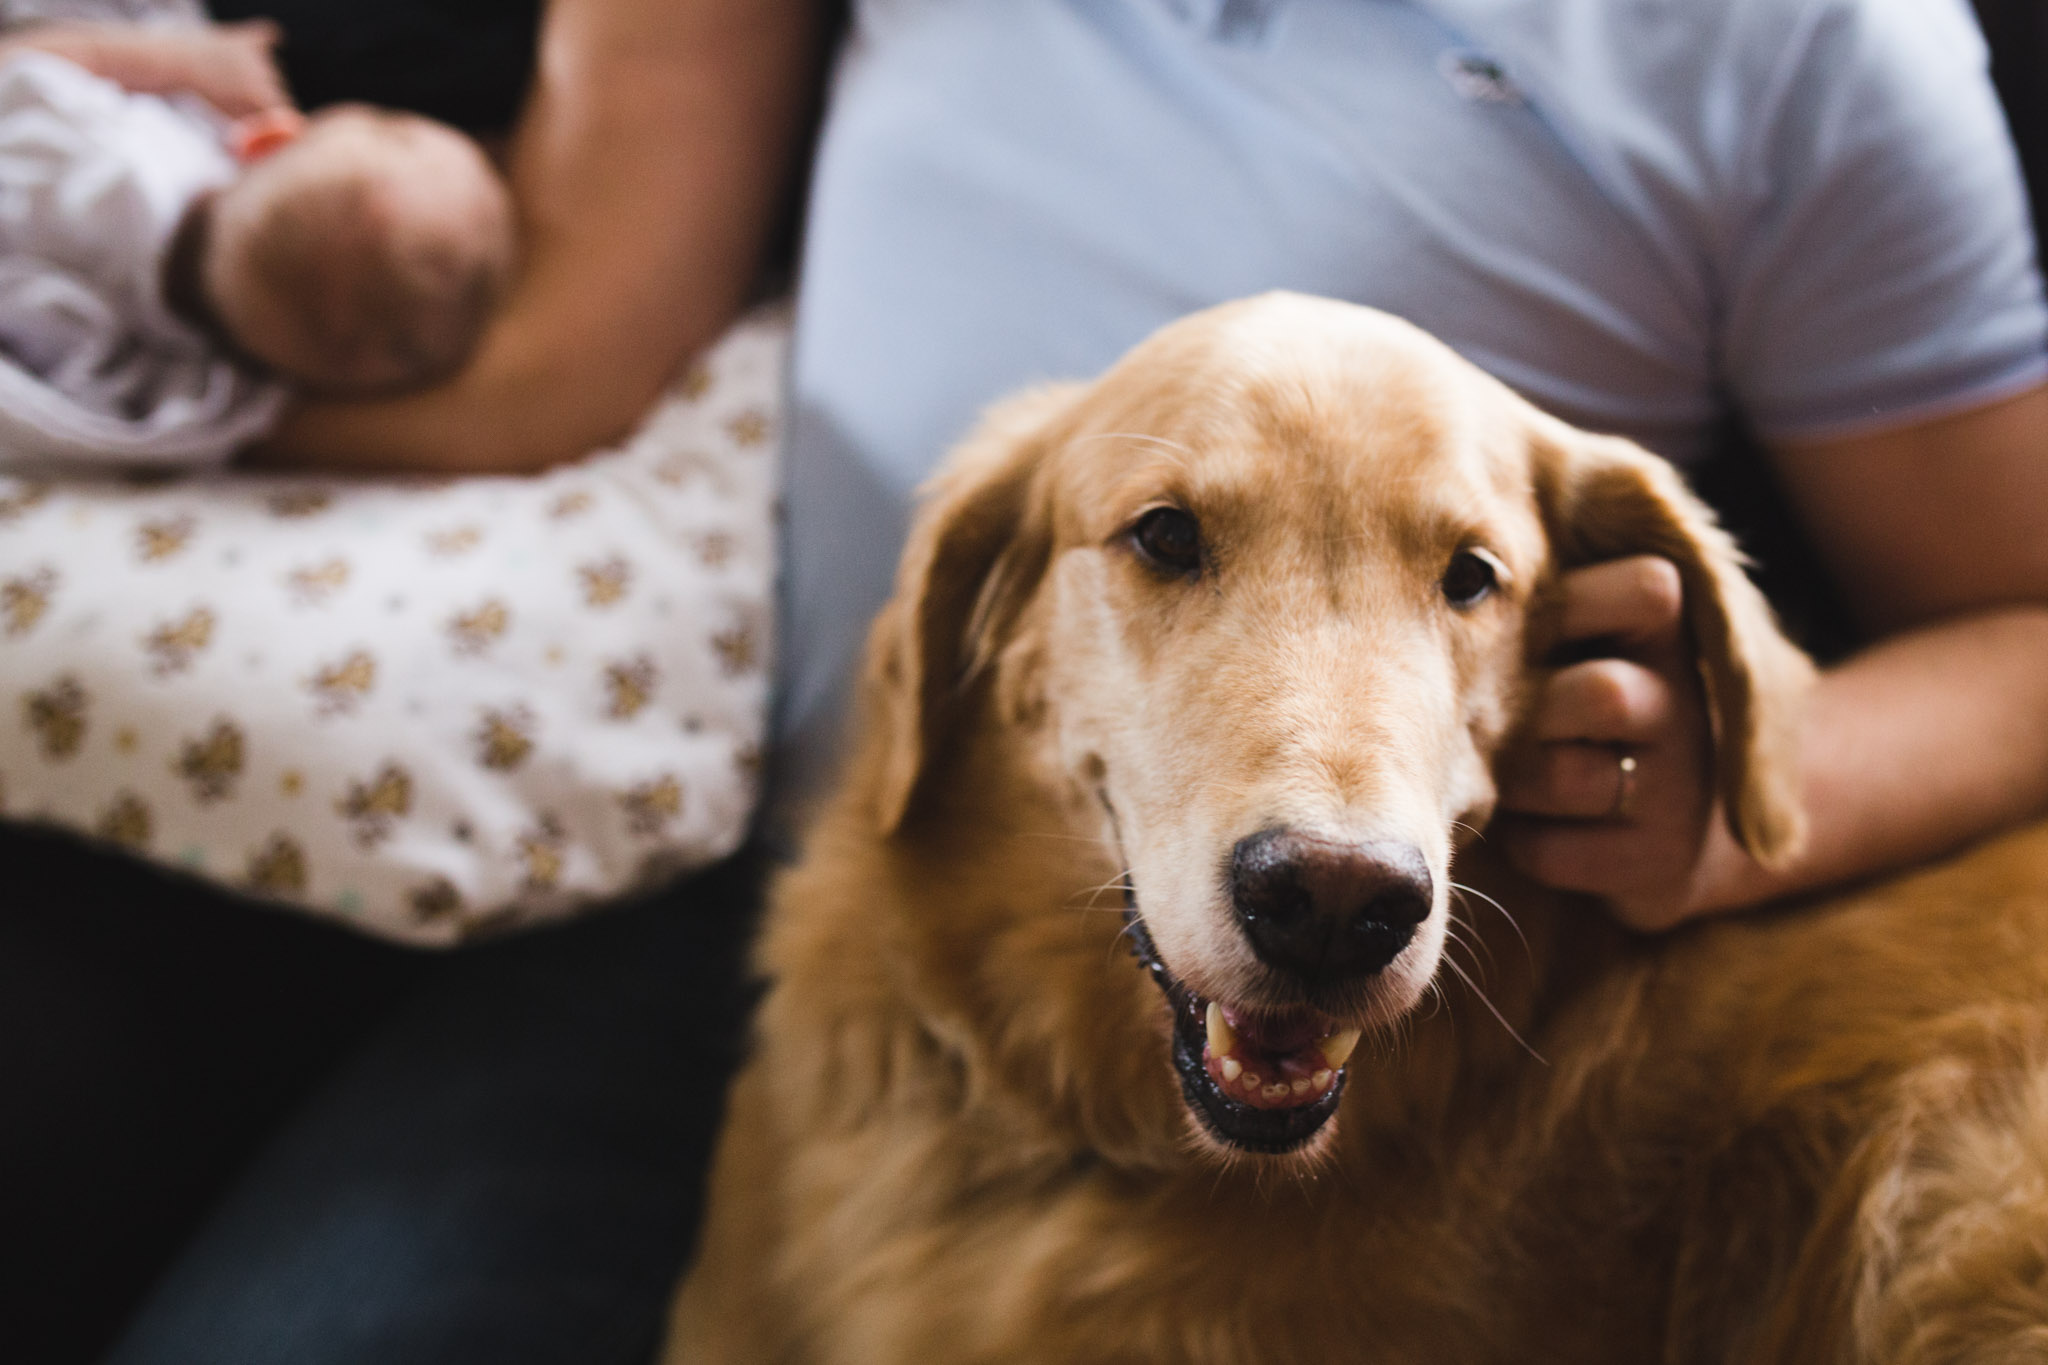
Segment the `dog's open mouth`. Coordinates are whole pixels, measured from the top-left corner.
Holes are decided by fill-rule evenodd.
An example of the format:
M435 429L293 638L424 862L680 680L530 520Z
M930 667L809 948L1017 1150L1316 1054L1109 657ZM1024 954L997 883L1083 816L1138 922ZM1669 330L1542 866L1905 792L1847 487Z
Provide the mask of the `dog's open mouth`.
M1165 994L1173 1014L1173 1058L1187 1105L1214 1137L1242 1151L1280 1155L1306 1144L1336 1112L1346 1078L1345 1066L1359 1039L1361 1030L1341 1027L1315 1012L1250 1013L1196 995L1167 969L1134 906L1125 912L1136 956Z

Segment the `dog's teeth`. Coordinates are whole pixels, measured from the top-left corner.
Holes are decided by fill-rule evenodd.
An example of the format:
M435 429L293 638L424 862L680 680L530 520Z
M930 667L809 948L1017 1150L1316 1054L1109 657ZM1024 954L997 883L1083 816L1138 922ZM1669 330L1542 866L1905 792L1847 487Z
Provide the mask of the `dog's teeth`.
M1238 1039L1218 1003L1212 1001L1207 1005L1206 1018L1207 1040L1211 1055L1220 1058L1226 1057L1236 1050Z
M1245 1072L1242 1077L1243 1089L1249 1093L1260 1091L1262 1084L1262 1079L1255 1073Z
M1342 1068L1353 1052L1362 1034L1362 1029L1346 1029L1329 1035L1319 1040L1318 1047L1329 1067L1333 1070Z
M1311 1082L1318 1091L1328 1088L1333 1078L1334 1073L1327 1069L1318 1069L1311 1078Z
M1291 1088L1294 1095L1298 1096L1305 1095L1312 1085L1308 1078L1298 1078L1291 1083Z
M1262 1092L1267 1101L1275 1101L1287 1097L1289 1093L1289 1087L1284 1084L1272 1084L1264 1087Z
M1243 1071L1242 1064L1233 1057L1226 1056L1221 1059L1220 1067L1223 1077L1226 1082L1236 1081Z

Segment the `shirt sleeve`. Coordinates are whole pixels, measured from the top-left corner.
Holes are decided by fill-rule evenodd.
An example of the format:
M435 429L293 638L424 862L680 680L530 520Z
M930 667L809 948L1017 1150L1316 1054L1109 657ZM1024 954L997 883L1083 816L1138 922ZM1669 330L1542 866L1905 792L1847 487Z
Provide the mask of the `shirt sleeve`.
M1986 47L1960 0L1814 0L1772 76L1744 162L1743 224L1733 237L1719 359L1724 382L1750 422L1766 438L1815 437L1884 429L1993 401L2048 379L2048 318L2020 169L1988 72Z

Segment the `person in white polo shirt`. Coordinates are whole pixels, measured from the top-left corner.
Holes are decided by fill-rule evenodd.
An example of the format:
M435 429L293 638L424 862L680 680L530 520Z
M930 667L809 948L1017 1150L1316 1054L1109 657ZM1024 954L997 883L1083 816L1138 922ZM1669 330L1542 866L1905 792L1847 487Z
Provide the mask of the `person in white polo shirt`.
M913 488L989 399L1035 380L1092 374L1158 323L1219 300L1282 286L1370 303L1410 317L1560 415L1695 462L1729 421L1754 430L1868 643L1824 674L1806 738L1814 837L1805 860L1775 880L1745 862L1720 833L1699 767L1704 725L1683 658L1671 580L1650 560L1584 570L1570 584L1576 625L1615 647L1545 699L1543 754L1510 779L1498 834L1545 881L1599 894L1645 929L1911 863L2048 809L2048 325L2019 171L1961 0L857 0L829 93L799 278L778 773L787 793L827 773L860 638L890 579ZM623 1168L620 1133L710 1131L711 1041L700 1020L667 1052L608 1007L634 985L677 980L688 961L625 932L607 949L602 916L577 936L591 958L550 963L544 1041L474 1028L477 1017L535 1018L533 978L481 967L437 1010L413 1009L321 1092L180 1263L113 1359L121 1365L218 1361L642 1359L688 1230L666 1240L637 1215L698 1178L692 1157ZM521 191L538 206L609 156L641 170L584 230L610 248L535 280L462 381L402 403L316 411L284 432L275 457L527 469L578 453L571 433L625 420L649 350L711 333L734 278L691 270L739 219L680 187L744 166L803 99L805 7L692 6L676 0L555 0L543 44L559 80L662 69L700 95L710 70L750 73L665 127L580 119L545 81L522 137L560 152ZM729 887L680 892L675 918L739 913ZM560 379L532 379L535 350L567 334L578 341ZM682 1022L701 991L668 991L667 1016ZM592 54L652 51L668 61L606 64ZM590 326L597 295L632 327ZM601 1086L586 1083L591 1058L624 1059ZM609 149L577 135L633 127Z

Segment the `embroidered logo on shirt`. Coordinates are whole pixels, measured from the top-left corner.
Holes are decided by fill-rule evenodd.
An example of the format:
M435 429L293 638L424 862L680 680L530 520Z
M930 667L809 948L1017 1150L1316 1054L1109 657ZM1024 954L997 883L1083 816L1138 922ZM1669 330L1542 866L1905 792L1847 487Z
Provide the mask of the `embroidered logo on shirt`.
M1438 63L1440 72L1456 93L1468 100L1484 103L1510 104L1523 102L1523 94L1500 62L1479 52L1453 50L1442 53Z
M1265 40L1276 19L1277 0L1169 0L1169 5L1183 21L1206 29L1213 38L1224 43L1245 46L1255 45Z

